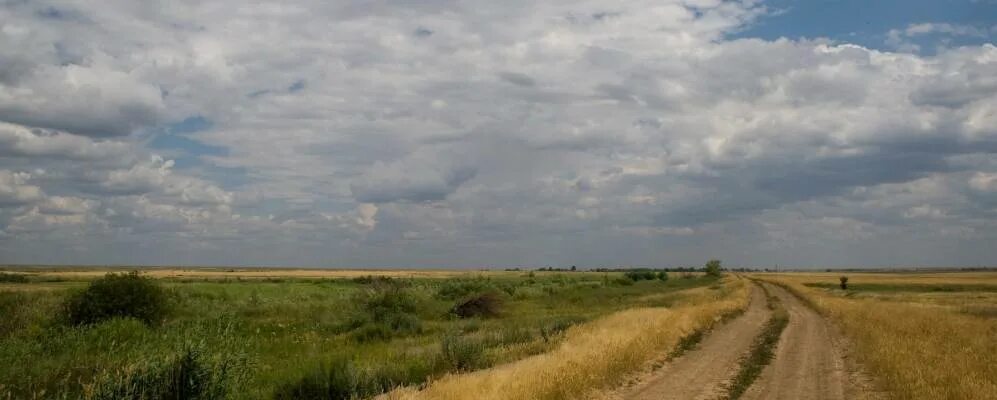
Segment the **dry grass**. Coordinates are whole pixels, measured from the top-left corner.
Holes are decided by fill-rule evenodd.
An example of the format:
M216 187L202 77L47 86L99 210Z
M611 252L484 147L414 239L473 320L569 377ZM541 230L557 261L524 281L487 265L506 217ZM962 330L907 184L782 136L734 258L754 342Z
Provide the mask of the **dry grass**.
M408 388L400 389L383 396L388 399L573 399L594 395L596 391L622 384L626 377L676 345L681 337L698 328L708 325L724 314L747 306L749 289L744 279L727 278L724 289L692 289L674 308L641 308L622 311L580 326L569 328L562 344L552 351L494 368L467 374L449 375L432 383L423 390Z
M759 277L783 283L835 320L852 342L855 353L885 389L898 399L997 399L997 320L992 315L967 313L966 309L996 307L992 293L966 291L953 293L863 293L849 297L843 291L806 287L804 283L833 283L840 274L780 274ZM902 275L848 273L849 283L912 284L988 284L997 282L997 274L989 273Z

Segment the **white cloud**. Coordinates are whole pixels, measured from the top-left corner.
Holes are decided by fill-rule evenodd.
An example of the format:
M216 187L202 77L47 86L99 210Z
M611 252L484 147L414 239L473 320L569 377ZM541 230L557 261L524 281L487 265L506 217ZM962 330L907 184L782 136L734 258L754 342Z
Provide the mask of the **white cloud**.
M0 207L8 206L18 206L30 204L40 200L44 198L44 194L39 186L29 184L32 174L24 172L14 172L6 170L0 170Z
M752 260L781 259L843 263L878 255L876 248L822 252L821 244L851 249L855 238L897 249L905 229L917 229L934 240L983 240L993 236L993 155L997 150L997 49L992 45L968 46L919 55L915 39L923 35L978 36L976 28L942 24L910 24L888 33L893 52L819 39L731 39L768 10L761 1L636 1L620 3L452 2L374 3L300 1L276 7L267 4L28 2L0 6L0 171L0 223L9 251L31 260L38 247L12 245L30 232L36 243L71 243L82 248L162 244L163 252L147 251L150 262L169 262L170 249L197 249L192 259L230 263L323 263L338 255L363 265L487 262L543 262L585 255L596 261L621 252L625 262L691 261L718 247ZM155 136L193 115L210 121L210 129L176 136L224 150L152 149ZM959 260L993 259L993 253L982 249ZM72 226L90 229L91 235L64 235ZM938 253L898 252L911 260Z

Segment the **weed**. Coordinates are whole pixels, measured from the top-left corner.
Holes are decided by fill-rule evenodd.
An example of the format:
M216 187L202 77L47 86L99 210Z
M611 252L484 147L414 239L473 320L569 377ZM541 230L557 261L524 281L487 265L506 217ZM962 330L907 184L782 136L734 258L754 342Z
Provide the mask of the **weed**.
M245 373L244 362L228 360L213 364L206 360L201 350L194 347L188 347L172 358L162 361L154 360L131 366L105 374L85 389L83 397L90 400L135 399L188 399L209 400L226 398L231 380L239 380Z
M463 337L453 334L447 334L442 339L440 343L440 352L439 361L447 371L460 372L472 371L487 366L487 361L484 353L485 347L482 342L468 337Z

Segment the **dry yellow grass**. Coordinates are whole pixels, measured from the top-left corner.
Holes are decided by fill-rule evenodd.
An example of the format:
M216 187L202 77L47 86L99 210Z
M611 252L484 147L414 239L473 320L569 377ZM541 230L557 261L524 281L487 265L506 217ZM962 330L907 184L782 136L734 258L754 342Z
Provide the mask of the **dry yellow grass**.
M936 294L914 293L890 293L866 295L856 298L845 297L836 291L807 287L803 283L824 282L837 283L838 274L780 274L759 277L783 283L813 303L818 309L831 317L852 341L855 353L885 389L898 399L997 399L997 319L985 316L976 316L962 312L968 306L975 306L994 299L992 293L966 292ZM900 275L847 273L851 282L902 284L982 283L997 283L997 274L952 274Z
M626 376L644 367L646 363L673 348L681 337L695 329L707 326L725 313L746 307L750 288L743 279L728 277L725 282L726 290L716 290L705 288L689 290L681 303L672 308L643 308L627 310L569 329L561 345L550 352L474 373L446 376L432 383L426 389L402 388L382 397L388 399L574 399L589 396L601 389L621 385Z

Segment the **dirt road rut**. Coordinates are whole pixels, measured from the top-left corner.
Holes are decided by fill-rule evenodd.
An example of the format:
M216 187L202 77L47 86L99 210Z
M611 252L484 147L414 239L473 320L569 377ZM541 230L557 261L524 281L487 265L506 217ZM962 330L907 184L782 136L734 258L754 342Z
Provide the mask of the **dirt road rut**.
M820 400L835 400L868 398L869 394L865 392L863 383L851 382L842 342L829 322L782 287L769 284L765 284L768 291L779 298L789 314L789 322L782 334L775 354L775 358L748 390L742 398L749 400L805 399Z
M710 332L697 347L665 365L651 376L626 392L622 397L633 400L684 399L712 399L720 397L725 393L725 384L737 372L740 358L749 350L754 339L760 332L770 314L766 306L766 299L761 289L755 286L752 291L749 307L744 314Z

